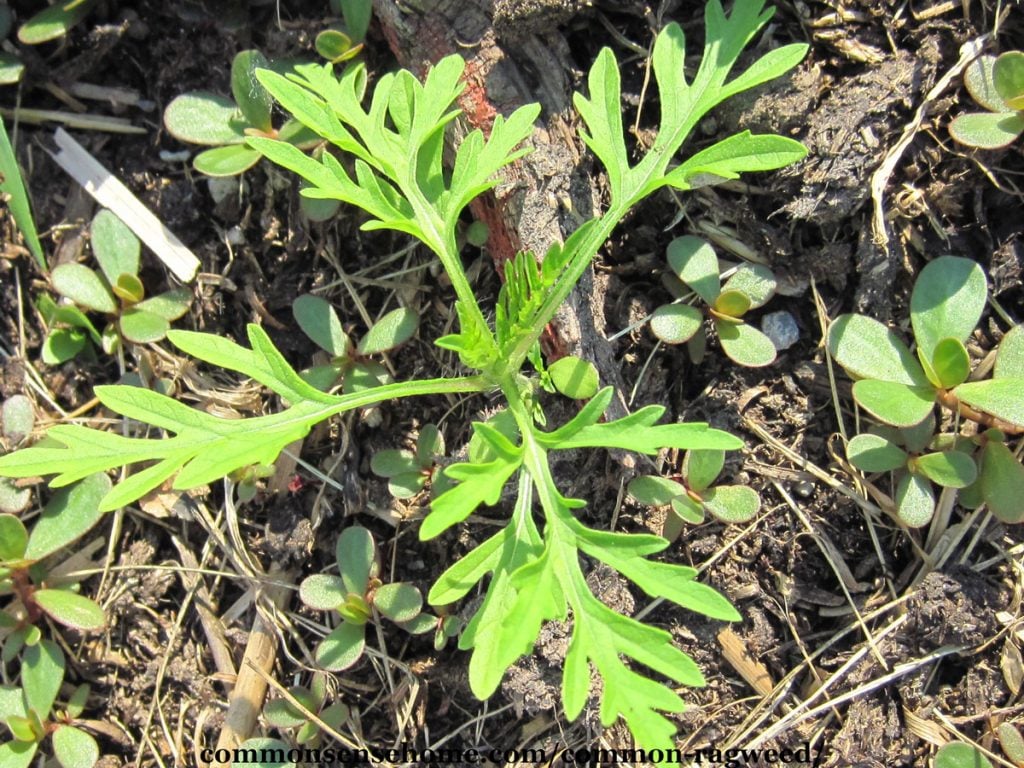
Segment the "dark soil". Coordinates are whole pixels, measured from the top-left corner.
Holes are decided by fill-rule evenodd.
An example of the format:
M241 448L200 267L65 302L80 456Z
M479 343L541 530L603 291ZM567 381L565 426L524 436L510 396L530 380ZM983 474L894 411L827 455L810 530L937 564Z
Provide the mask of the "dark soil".
M782 289L765 311L788 310L800 326L801 339L766 369L740 369L712 348L702 366L690 364L684 349L660 348L642 327L611 345L631 408L660 403L674 420L700 420L743 436L748 448L728 461L724 479L758 489L764 513L750 528L710 522L685 530L667 558L706 569L701 578L730 596L745 619L733 628L747 665L723 653L722 625L662 604L645 619L668 630L701 667L708 687L685 691L679 736L686 749L718 747L813 745L827 766L924 766L955 729L994 751L994 727L1019 720L1020 599L1019 530L992 522L967 532L939 571L920 557L927 531L908 531L863 509L780 450L787 449L851 487L855 483L832 458L837 424L814 295L831 316L858 309L885 321L904 318L914 276L929 259L948 252L977 259L988 273L994 299L1016 320L1022 314L1021 148L974 154L951 142L945 126L971 103L958 78L937 100L889 180L885 201L888 247L872 241L871 178L935 83L957 62L961 44L993 29L994 4L782 2L762 45L808 41L811 54L790 76L733 101L702 124L693 147L744 128L800 138L811 152L798 166L687 195L683 212L668 194L651 199L618 231L595 265L593 296L612 336L670 298L659 279L669 239L715 228L760 254L778 274ZM136 90L139 106L86 103L90 112L121 115L147 131L138 137L75 131L75 136L197 254L202 263L192 312L176 325L244 339L245 323L260 323L295 367L308 367L318 351L297 329L289 307L296 296L325 285L346 326L359 335L371 318L400 303L422 311L419 335L389 361L398 379L451 373L456 365L430 343L450 329L452 296L427 253L396 234L359 231L362 215L346 209L326 223L311 223L299 212L296 184L264 164L245 174L226 198L215 204L208 182L176 156L184 147L163 131L161 111L177 94L197 88L227 93L231 57L254 46L273 56L314 56L312 38L330 22L324 2L255 4L144 1L103 3L62 42L20 51L28 66L25 85L0 92L1 105L67 110L46 87L88 83ZM300 446L303 462L238 510L239 542L228 537L222 486L185 500L169 493L106 521L89 537L103 540L93 559L119 568L82 586L107 608L111 628L102 635L63 634L75 657L68 680L95 686L85 717L95 722L106 765L193 765L200 747L215 744L229 691L215 663L195 605L207 598L237 669L254 619L250 582L227 550L241 543L265 570L275 562L294 582L332 566L337 531L356 522L374 531L388 579L411 581L425 593L444 567L490 535L509 510L503 504L432 542L420 543L415 531L429 498L395 501L368 464L378 449L410 446L423 424L439 424L453 457L491 403L435 399L384 406L319 427ZM382 637L392 662L366 660L331 681L331 690L357 713L347 732L370 744L511 749L631 745L624 727L602 730L595 699L576 723L564 720L559 689L568 627L546 626L532 655L516 664L493 699L482 705L469 691L466 653L386 629ZM624 44L647 46L656 25L677 19L691 42L702 38L701 2L496 2L494 24L500 37L543 35L558 24L576 68L567 74L579 88L600 46L612 46L622 62L628 126L644 102L639 140L655 125L656 105L643 89L644 62ZM30 394L43 421L60 416L27 380L32 368L56 404L69 413L91 401L93 386L118 380L118 363L102 355L51 369L39 361L44 329L30 301L47 287L46 278L23 253L11 219L3 215L0 261L0 395ZM50 264L88 259L84 236L96 207L45 153L53 126L19 126L19 149ZM567 493L588 499L586 523L632 531L661 531L665 515L618 498L636 462L592 451L555 467ZM134 349L126 368L179 379L182 397L223 414L251 415L280 407L266 392L150 350ZM273 675L283 688L309 681L320 616L291 598L279 625L282 643ZM600 568L589 579L608 604L629 615L647 607L647 598ZM479 294L494 297L500 284L487 254L466 246ZM395 66L383 32L375 23L364 54L372 77ZM992 50L1024 49L1024 26L1015 7L1002 22ZM180 573L183 547L203 563L203 599ZM987 352L1007 325L994 312L974 341L978 356ZM150 253L143 274L154 292L172 281ZM37 3L10 2L19 19ZM839 396L851 406L841 374ZM477 603L455 607L468 617Z

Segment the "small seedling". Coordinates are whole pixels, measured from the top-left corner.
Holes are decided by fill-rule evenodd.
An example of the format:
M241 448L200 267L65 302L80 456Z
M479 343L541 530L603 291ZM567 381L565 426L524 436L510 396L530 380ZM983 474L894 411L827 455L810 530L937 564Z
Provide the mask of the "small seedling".
M898 484L897 504L908 525L923 525L931 519L929 478L953 488L968 484L961 496L961 502L987 503L992 512L1007 523L1024 520L1024 469L1004 443L1008 436L1024 432L1024 331L1017 325L1001 341L991 379L971 381L971 361L964 344L977 325L987 301L987 283L979 265L962 257L942 256L922 269L911 294L910 314L916 345L916 356L894 332L869 317L852 314L838 317L828 331L828 352L854 379L853 396L858 405L883 423L898 428L916 428L932 416L937 404L984 430L971 438L978 447L976 481L961 455L966 443L954 434L926 455L902 457L906 452L899 448L900 438L885 440L884 436L864 437L852 446L857 466L895 468L904 463L909 471ZM932 442L914 437L909 445L911 455ZM922 436L933 428L926 424L919 430Z
M415 451L401 449L388 449L375 453L371 460L371 469L376 475L388 479L388 488L393 497L400 499L407 499L418 495L434 478L438 457L443 456L445 448L443 436L435 425L428 424L421 429L417 438Z
M186 287L175 288L148 299L139 275L141 244L132 231L112 212L103 208L92 220L90 232L92 253L100 267L99 271L78 263L61 264L52 271L51 280L54 290L74 304L58 304L43 293L37 301L37 306L49 329L43 346L42 361L52 365L63 363L77 355L90 339L109 354L115 353L123 340L140 344L158 341L165 338L171 322L186 314L192 299L191 291ZM102 313L113 318L100 334L83 310Z
M372 0L331 0L330 5L332 12L343 17L344 24L336 24L318 34L315 41L315 47L319 55L333 64L341 63L353 58L361 52L372 15Z
M96 603L78 593L76 584L67 582L66 578L51 578L45 560L53 554L75 542L91 529L100 519L99 502L110 490L111 482L104 473L93 475L74 485L59 490L51 499L29 533L19 518L11 514L0 514L0 594L13 595L14 600L0 611L0 634L3 638L3 659L12 659L24 645L31 644L39 637L38 623L43 616L77 630L92 630L102 628L105 623L104 613Z
M64 768L91 768L99 759L99 747L92 736L74 724L84 710L89 693L89 685L77 687L64 708L54 710L65 672L65 657L58 644L48 640L40 640L24 649L21 662L21 687L0 685L0 719L8 728L13 739L0 744L0 768L26 768L31 764L41 744L50 736L53 754Z
M998 149L1009 145L1024 132L1024 52L1010 51L996 57L988 55L980 57L968 66L964 75L964 81L968 91L977 103L988 111L963 114L955 118L949 125L950 134L956 141L969 146L984 149Z
M234 56L231 71L231 88L234 100L206 91L187 92L173 99L164 112L164 123L170 134L182 142L212 147L197 154L193 161L195 169L206 176L217 177L235 176L253 167L261 158L260 153L245 144L247 136L259 136L277 139L306 147L316 143L318 137L296 120L288 119L278 130L273 126L271 96L255 77L255 72L271 64L258 50L244 50Z
M271 701L264 707L264 716L267 722L279 729L292 731L295 743L313 748L320 745L324 736L322 726L309 716L311 714L332 729L337 731L347 721L350 715L349 708L342 702L327 703L328 695L326 675L319 672L314 674L309 687L294 686L287 691L302 707L285 698L278 698Z
M65 35L76 25L84 19L92 8L97 4L97 0L59 0L31 17L18 29L18 40L25 44L34 45L52 41Z
M854 466L867 473L894 472L894 498L898 517L905 525L919 528L930 520L935 507L935 498L932 483L944 487L960 489L971 485L977 478L977 466L972 456L975 446L968 440L951 435L935 435L934 415L929 415L924 421L912 427L899 428L881 427L852 438L847 446L847 457Z
M364 653L366 625L379 614L406 630L416 634L433 629L433 618L422 619L423 600L419 590L407 583L383 584L380 579L375 544L369 531L359 526L345 528L339 537L335 552L341 576L318 574L306 578L300 585L299 597L306 605L316 610L338 612L342 622L316 647L315 660L326 670L337 671L349 668L359 660Z
M329 302L317 296L307 294L297 298L292 306L293 314L299 326L307 336L331 356L330 362L301 372L304 380L323 391L330 391L341 382L343 394L353 393L390 382L390 375L384 366L369 358L391 351L412 338L418 327L419 317L412 309L402 307L391 311L379 319L355 345L346 333L334 309Z
M744 321L746 313L765 304L774 294L776 283L774 276L766 267L754 264L741 264L723 286L720 279L720 268L717 256L709 243L693 235L675 238L668 246L667 259L674 275L704 303L725 354L736 363L750 367L766 366L774 362L777 352L770 339L759 330ZM669 344L689 343L692 358L699 361L706 345L704 334L704 311L686 303L672 303L657 308L650 319L651 330L658 339Z
M668 506L678 520L694 524L703 522L706 511L725 523L744 523L754 518L760 509L760 498L752 488L736 485L713 485L724 467L725 452L717 450L686 451L679 480L656 476L639 476L628 484L628 493L640 503L656 507ZM666 524L666 528L678 534L678 527ZM671 540L676 536L665 535Z

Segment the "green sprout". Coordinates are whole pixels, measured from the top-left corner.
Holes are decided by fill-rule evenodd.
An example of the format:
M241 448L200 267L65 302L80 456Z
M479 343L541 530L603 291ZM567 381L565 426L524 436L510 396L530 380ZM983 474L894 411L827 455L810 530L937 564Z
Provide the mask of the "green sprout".
M268 723L279 729L293 732L295 743L313 748L319 746L323 738L323 730L320 723L310 717L312 715L333 730L338 730L350 717L349 708L341 701L328 704L327 675L317 672L313 676L309 687L301 686L294 686L288 689L289 695L297 704L286 698L278 698L268 702L264 708L263 714Z
M91 768L99 758L99 749L96 741L91 735L74 724L84 710L89 693L89 685L82 685L76 688L64 708L54 709L64 678L66 661L58 644L48 640L42 640L24 649L21 662L21 686L0 685L0 719L10 732L12 739L0 744L0 768L28 768L41 745L49 736L54 756L63 768Z
M343 17L343 23L335 24L319 33L315 40L314 45L319 55L333 64L341 63L353 58L361 52L372 15L372 0L331 0L330 5L332 12Z
M702 239L692 236L675 238L668 246L667 259L674 275L704 303L725 354L736 363L750 367L767 366L776 360L776 350L770 338L743 320L747 312L763 306L775 292L776 281L770 270L758 264L743 264L737 267L734 274L722 286L718 259L711 245ZM693 359L700 360L706 345L704 333L704 311L689 304L673 303L658 307L650 318L650 328L658 339L668 344L688 343Z
M351 526L342 531L337 543L336 554L340 575L317 574L307 577L300 585L299 596L303 603L316 610L338 612L342 621L318 645L314 654L317 663L330 672L344 670L355 664L364 654L366 625L380 615L414 634L430 630L434 623L433 618L421 619L423 600L419 590L407 583L383 584L379 577L380 570L374 541L369 531L359 526Z
M415 451L403 449L387 449L375 453L371 460L371 470L374 474L387 479L389 492L397 499L407 499L415 497L434 480L438 457L443 456L445 450L444 437L435 425L427 424L421 429L416 441Z
M434 497L418 534L427 541L464 522L481 507L498 505L508 485L513 500L504 526L444 572L428 593L429 604L448 607L477 592L483 597L459 638L459 649L470 651L469 686L483 700L495 693L507 669L531 648L545 623L573 618L561 689L567 718L578 718L588 699L594 673L600 677L600 720L608 726L621 717L643 748L671 748L676 726L667 716L685 707L675 686L705 684L695 660L675 646L669 632L615 612L593 593L586 574L587 563L598 561L617 571L647 594L722 621L741 618L725 597L697 580L697 569L652 558L670 545L663 537L586 527L579 516L586 501L564 496L552 470L552 453L588 448L615 449L655 455L664 450L737 450L740 439L700 423L660 422L666 408L649 405L619 419L604 419L615 393L610 386L598 390L569 421L551 428L540 398L539 338L615 229L638 203L665 187L685 191L747 172L777 169L802 160L807 150L791 138L742 131L680 160L676 153L708 112L727 98L770 81L796 66L808 48L798 43L770 50L733 75L743 50L772 16L761 0L737 0L727 16L719 0L709 0L705 12L704 56L688 78L683 30L669 23L653 41L652 68L660 100L660 129L649 151L635 155L626 147L618 62L610 49L602 50L587 76L588 94L575 96L583 140L602 164L608 178L608 208L538 257L525 251L508 263L496 306L483 303L471 286L459 248L460 220L469 202L498 183L497 172L523 154L541 108L535 103L494 119L487 137L479 130L468 133L451 153L447 171L445 130L455 119L465 63L458 55L438 60L421 83L407 70L379 77L368 107L364 107L365 68L356 60L338 74L331 64L298 64L287 75L261 68L254 77L279 104L326 143L314 157L291 143L266 136L248 136L247 146L302 177L304 197L345 201L370 214L365 229L390 229L415 237L438 258L454 293L458 328L434 343L456 354L470 374L387 383L348 393L329 394L304 381L257 325L248 326L248 347L213 334L171 330L167 338L184 353L215 366L245 374L268 387L288 403L278 414L231 420L202 412L157 392L126 386L97 386L95 395L111 410L174 434L160 437L132 437L67 423L51 427L46 442L0 457L0 474L21 477L55 475L50 485L59 488L96 471L132 465L137 468L102 499L101 509L114 509L136 500L169 479L178 490L205 485L248 465L271 464L282 450L328 418L396 398L477 393L501 396L511 429L486 420L472 423L481 449L444 469L453 486ZM412 592L389 584L373 589L365 534L342 534L339 578L325 575L304 582L306 603L342 614L342 622L316 649L320 664L339 669L355 661L363 649L365 625L374 611L401 621L417 613L412 630L427 631L438 622L422 615ZM628 665L630 659L651 671L644 673Z
M934 507L930 480L949 488L963 488L961 502L972 507L984 502L995 515L1006 522L1024 521L1024 468L1005 444L1007 437L1024 432L1024 333L1018 325L1002 337L991 379L972 380L972 367L965 343L977 325L987 301L988 287L980 266L965 258L943 255L922 268L911 294L910 318L916 344L915 354L895 333L877 321L859 314L842 315L830 325L827 342L829 353L854 379L853 396L858 405L885 425L905 430L897 436L890 433L856 436L847 450L853 465L870 472L901 470L896 487L897 516L907 525L920 526L930 521ZM937 443L932 439L934 409L936 404L983 431L966 441L957 435L941 436Z
M988 55L980 57L968 66L964 75L964 81L968 91L977 103L988 111L963 114L955 118L949 125L950 134L956 141L969 146L984 149L998 149L1009 145L1024 132L1024 52L1010 51L996 57Z
M258 50L243 50L234 57L231 70L232 99L206 91L189 92L178 96L168 105L164 113L164 123L169 133L182 142L211 147L194 156L193 165L199 173L212 177L225 177L238 175L253 167L260 160L261 154L245 144L247 136L264 136L306 146L316 143L317 137L295 119L289 119L278 129L273 126L271 96L254 75L258 70L270 66L270 62Z
M5 201L32 257L41 270L46 271L46 262L31 209L31 202L12 146L2 117L0 117L0 195Z
M174 288L149 298L139 276L141 244L133 232L111 211L102 208L91 221L90 240L93 255L100 267L99 272L79 263L62 264L54 269L50 279L55 291L70 302L59 304L43 293L37 301L37 306L48 328L42 351L43 362L52 365L60 364L76 356L90 340L109 354L116 353L123 340L138 344L154 342L165 338L171 323L186 314L191 303L193 293L186 287ZM101 313L112 318L101 334L87 315L86 311Z
M82 631L101 629L105 624L104 611L93 601L77 592L77 584L66 576L51 576L55 570L47 566L47 559L86 534L100 520L99 501L110 491L111 483L105 474L95 474L54 494L29 533L19 518L11 514L0 514L0 595L10 595L14 599L0 610L0 640L5 661L14 657L23 646L34 644L40 636L38 626L41 619L47 617L63 625Z
M724 523L744 523L754 518L760 509L760 498L752 488L736 485L713 485L724 467L725 452L720 450L691 450L685 454L679 479L648 475L635 478L628 485L628 493L640 503L655 507L668 506L680 521L695 524L703 523L706 511Z
M419 317L412 309L402 307L388 312L369 328L365 335L355 345L345 332L332 304L317 296L308 294L296 298L292 306L293 314L298 325L309 338L331 356L329 363L311 368L302 372L303 379L321 391L329 391L341 383L343 393L349 394L391 382L391 378L386 368L370 358L390 351L410 340L418 329Z

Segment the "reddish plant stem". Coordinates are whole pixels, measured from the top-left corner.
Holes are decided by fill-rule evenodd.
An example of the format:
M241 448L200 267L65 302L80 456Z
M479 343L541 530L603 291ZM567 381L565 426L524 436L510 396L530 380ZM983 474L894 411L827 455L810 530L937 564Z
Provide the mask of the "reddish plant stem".
M979 424L987 429L992 428L997 429L1008 435L1017 435L1024 434L1024 427L1009 423L992 415L977 410L963 402L951 391L942 389L937 389L937 401L942 405L950 410L957 412L964 418Z

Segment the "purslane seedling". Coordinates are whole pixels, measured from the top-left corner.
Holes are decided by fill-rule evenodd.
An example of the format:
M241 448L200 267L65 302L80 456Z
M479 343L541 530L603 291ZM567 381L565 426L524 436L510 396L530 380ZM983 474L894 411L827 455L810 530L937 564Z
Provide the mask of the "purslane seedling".
M999 346L991 378L975 380L965 343L976 327L987 302L988 290L984 273L976 262L955 256L941 256L922 268L912 291L909 314L917 348L914 353L893 331L867 316L852 314L839 316L829 327L827 343L830 354L854 379L853 396L858 405L884 424L903 430L900 434L861 435L851 441L847 452L854 465L871 472L901 469L896 485L896 512L905 525L920 526L931 520L934 499L930 481L952 488L962 488L961 503L975 507L984 501L995 515L1008 523L1024 520L1024 469L1005 443L1008 437L1024 433L1024 329L1017 325L1005 334ZM933 438L933 414L937 404L959 419L961 427L970 423L977 434L959 433Z
M776 281L769 268L755 264L740 264L725 284L721 283L718 259L710 243L693 236L675 238L668 246L667 257L673 275L704 303L723 350L728 357L740 365L755 367L770 365L776 358L776 350L770 339L758 329L745 322L745 313L764 305L775 293ZM704 327L705 311L686 303L673 303L661 306L651 315L650 326L655 337L668 344L688 343L692 358L698 363L703 356L706 345Z
M48 329L42 352L43 361L51 365L60 364L76 356L90 340L109 354L115 354L123 340L140 344L163 340L172 322L186 315L192 300L191 290L185 287L174 288L147 299L145 287L139 276L141 243L132 231L111 211L104 209L98 212L91 223L90 238L92 252L101 269L97 271L79 263L68 263L57 266L50 275L54 291L72 303L56 303L46 294L39 295L37 306ZM87 315L86 311L101 313L112 319L100 333Z
M380 569L374 541L369 531L359 526L351 526L342 531L337 541L336 554L340 575L318 574L307 577L300 585L299 596L303 603L316 610L338 612L342 621L317 645L314 658L325 670L338 671L349 668L362 657L365 647L366 625L380 615L413 634L431 631L436 623L432 617L422 615L423 599L418 589L407 583L382 583L379 577Z
M1010 51L996 57L988 55L979 57L965 69L964 81L968 91L977 103L988 111L967 113L956 117L949 125L950 134L957 142L981 149L998 149L1009 145L1024 132L1024 52Z
M262 713L267 722L281 730L290 732L296 744L312 747L319 746L323 738L323 731L319 723L310 718L310 713L332 729L337 730L349 719L350 713L349 708L342 701L328 702L327 675L318 672L314 674L309 687L295 685L287 690L290 695L301 707L284 697L275 699L267 703Z
M133 438L64 423L49 430L49 442L0 458L0 473L16 476L56 475L51 484L60 487L100 470L129 465L143 467L117 485L101 504L107 510L134 501L171 478L175 489L195 488L247 465L271 463L283 448L329 417L398 397L479 392L500 393L506 405L503 423L474 422L474 435L486 449L444 470L455 486L435 497L419 531L422 539L434 538L470 517L481 505L497 505L507 484L513 484L514 500L508 524L446 570L427 595L431 605L456 604L484 582L483 600L459 638L460 649L472 650L468 678L475 694L485 699L495 692L507 668L530 649L545 622L573 619L561 690L566 716L576 719L590 696L592 672L601 676L600 715L605 725L623 717L639 744L650 749L671 747L675 726L664 714L683 710L677 691L626 664L629 658L680 685L702 685L703 679L694 661L673 645L671 634L612 611L590 589L582 558L604 562L649 595L722 620L740 618L724 596L696 581L696 569L651 559L669 543L654 535L617 533L585 526L577 515L586 502L564 496L551 470L551 453L586 448L613 448L653 455L666 448L686 450L736 450L741 440L703 424L659 423L665 408L649 405L621 419L601 421L614 393L602 388L567 423L546 428L536 378L523 372L526 361L539 362L539 337L614 229L637 203L666 186L686 191L694 184L782 167L803 159L807 150L791 138L742 132L677 161L675 155L696 125L719 102L782 75L804 57L806 45L789 45L767 52L734 77L731 72L745 47L771 16L761 0L737 0L727 16L718 0L706 4L704 56L689 80L684 72L685 45L682 27L670 23L656 38L651 61L660 100L660 130L649 151L631 164L623 129L618 63L610 49L602 50L588 75L588 95L576 94L583 139L603 165L608 178L608 209L550 248L541 264L529 252L515 256L493 313L473 292L458 249L459 220L469 201L497 184L496 172L523 154L540 107L534 104L495 118L488 137L474 130L454 150L450 171L444 167L446 127L455 119L464 63L457 55L439 60L422 83L405 71L379 77L367 109L361 104L366 77L362 64L350 65L337 76L331 65L298 65L290 75L259 69L255 77L285 109L329 144L316 158L290 143L266 137L249 137L247 145L306 180L305 197L346 201L370 214L365 229L393 229L415 237L439 258L454 291L459 330L434 342L456 353L471 375L391 383L348 394L328 394L303 381L257 325L248 327L249 348L211 334L171 331L167 338L186 354L257 379L289 404L281 413L239 420L216 418L152 391L126 387L96 387L96 394L109 409L174 434L161 438Z
M20 687L0 684L0 722L4 723L12 738L0 744L0 765L4 768L25 768L32 764L37 752L48 738L55 758L65 768L91 768L99 758L99 749L95 738L74 723L84 711L89 693L89 685L77 686L64 707L55 708L65 673L65 657L58 644L49 640L41 640L25 649L22 657Z
M385 449L374 454L371 460L371 470L374 474L387 479L389 492L397 499L412 499L428 486L436 488L433 483L438 467L438 459L444 455L445 447L443 436L435 425L427 424L420 431L416 441L415 451L403 449Z

